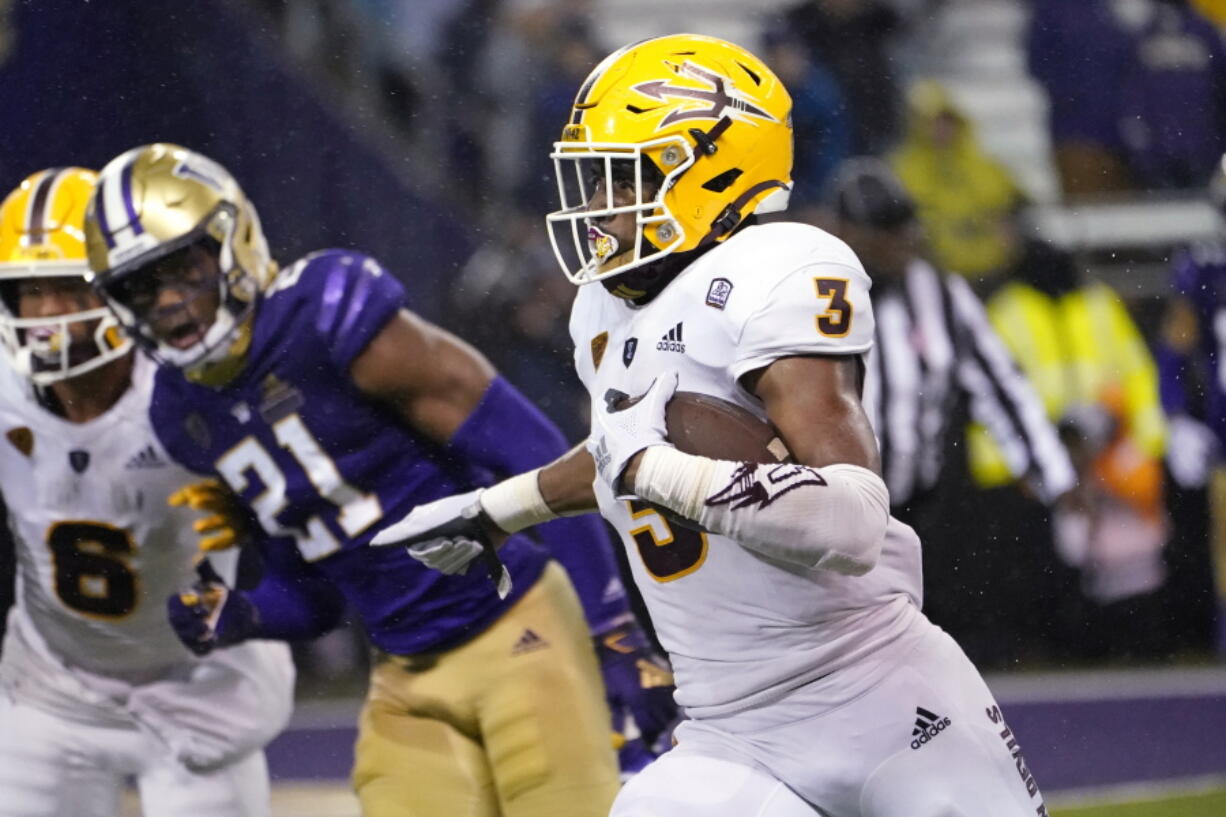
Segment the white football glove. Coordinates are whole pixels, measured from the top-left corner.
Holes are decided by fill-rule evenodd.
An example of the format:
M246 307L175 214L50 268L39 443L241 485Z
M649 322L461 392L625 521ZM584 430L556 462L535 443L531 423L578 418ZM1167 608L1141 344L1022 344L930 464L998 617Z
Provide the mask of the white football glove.
M605 406L592 406L593 432L587 442L587 447L595 462L600 478L611 487L615 495L621 498L630 494L634 486L619 486L620 479L631 459L639 452L653 445L668 445L665 412L666 406L677 389L679 377L675 370L666 370L656 378L644 393L627 406L621 407L629 397L611 388L605 395Z
M482 509L479 498L483 488L466 493L450 496L416 507L404 518L380 531L369 543L374 546L405 546L410 556L431 568L447 574L465 573L474 559L487 551L487 565L501 597L505 598L511 587L509 573L498 560L492 544L482 525Z

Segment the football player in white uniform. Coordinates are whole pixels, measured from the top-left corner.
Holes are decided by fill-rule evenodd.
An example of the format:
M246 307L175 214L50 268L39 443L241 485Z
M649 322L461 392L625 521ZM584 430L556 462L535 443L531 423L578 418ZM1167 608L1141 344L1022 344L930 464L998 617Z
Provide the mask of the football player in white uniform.
M9 817L114 817L127 779L135 778L145 815L252 817L269 814L269 786L262 748L287 722L292 705L293 667L285 644L258 641L198 660L183 647L167 622L166 598L193 579L198 549L193 510L167 506L172 491L199 478L169 462L147 419L155 365L134 352L88 281L83 232L85 210L97 176L77 167L35 172L0 205L0 395L0 483L18 556L17 592L0 658L0 816Z
M677 746L627 784L612 809L615 817L788 817L818 813L832 817L1016 816L1046 814L1041 795L991 694L960 648L920 612L920 545L912 530L891 517L874 435L859 400L864 361L874 336L868 277L847 245L817 228L794 223L757 224L750 216L786 206L792 157L789 95L767 65L735 45L703 36L677 35L645 41L611 54L586 79L554 151L564 208L548 217L559 261L579 290L570 322L578 371L594 403L590 440L555 463L489 488L417 508L375 543L407 543L417 558L446 570L462 569L486 542L541 520L596 507L621 532L639 586L675 670L678 700L690 718L676 730ZM726 399L773 423L797 463L768 466L682 454L665 439L664 407L677 388Z

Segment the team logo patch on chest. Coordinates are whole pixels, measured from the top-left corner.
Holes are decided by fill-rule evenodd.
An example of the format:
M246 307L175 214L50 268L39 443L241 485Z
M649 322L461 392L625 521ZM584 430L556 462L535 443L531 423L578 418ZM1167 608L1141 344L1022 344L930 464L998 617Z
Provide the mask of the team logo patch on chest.
M638 339L633 337L626 340L623 349L623 353L622 357L624 365L627 367L631 364L637 351Z
M733 289L733 285L727 278L715 278L710 285L705 300L707 306L722 310L726 307L729 298Z
M28 458L32 455L34 440L33 434L31 429L27 427L17 427L8 430L5 436L17 451Z
M269 424L273 424L278 420L295 412L303 405L304 399L302 393L295 387L286 383L274 374L269 374L261 384L262 395L258 410L262 418Z
M207 449L211 443L211 435L209 431L208 426L202 415L197 412L192 412L185 419L183 425L184 430L188 437L194 441L200 448Z
M599 368L608 345L609 336L607 330L592 338L591 343L591 351L594 370Z
M88 468L90 461L90 455L88 451L78 449L73 450L68 453L69 464L74 471L79 474L84 472Z

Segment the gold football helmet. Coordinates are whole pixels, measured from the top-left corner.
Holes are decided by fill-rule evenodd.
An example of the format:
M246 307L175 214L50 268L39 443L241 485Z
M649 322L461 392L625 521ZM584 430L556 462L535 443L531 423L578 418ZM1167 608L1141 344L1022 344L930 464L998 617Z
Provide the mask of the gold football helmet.
M553 150L562 208L546 217L552 244L563 270L574 284L583 284L621 274L674 253L690 251L725 239L749 214L785 210L791 186L793 147L790 97L783 84L761 60L732 43L702 35L680 34L646 40L612 53L593 70L579 89L570 118ZM634 212L637 228L633 246L624 248L597 226L598 220ZM613 192L615 185L633 184L633 202L615 206ZM592 192L602 182L606 195L592 202Z
M110 161L102 171L86 217L86 242L95 284L130 335L159 363L184 369L189 376L207 382L224 381L236 371L250 343L251 321L259 293L276 273L256 211L230 173L209 158L173 144L157 143L132 149ZM218 305L215 316L197 341L183 349L155 335L150 322L160 285L157 274L158 265L172 255L202 245L215 254L220 274L216 278ZM203 285L212 290L213 280Z
M33 279L71 278L85 281L89 274L83 233L86 207L98 177L93 171L80 168L52 168L32 174L0 204L0 344L16 371L42 386L87 372L127 353L132 342L123 335L113 314L103 305L49 317L20 317L18 282ZM72 338L72 326L78 323L88 324L87 341Z

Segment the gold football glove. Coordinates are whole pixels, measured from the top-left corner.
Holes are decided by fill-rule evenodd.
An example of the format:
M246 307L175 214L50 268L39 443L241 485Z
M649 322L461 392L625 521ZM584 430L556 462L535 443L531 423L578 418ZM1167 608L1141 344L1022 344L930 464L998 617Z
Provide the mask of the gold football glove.
M249 532L248 513L234 493L217 479L209 478L183 487L168 497L167 503L172 506L185 506L210 514L194 521L193 528L200 536L199 547L205 553L224 550L241 545L246 539Z

